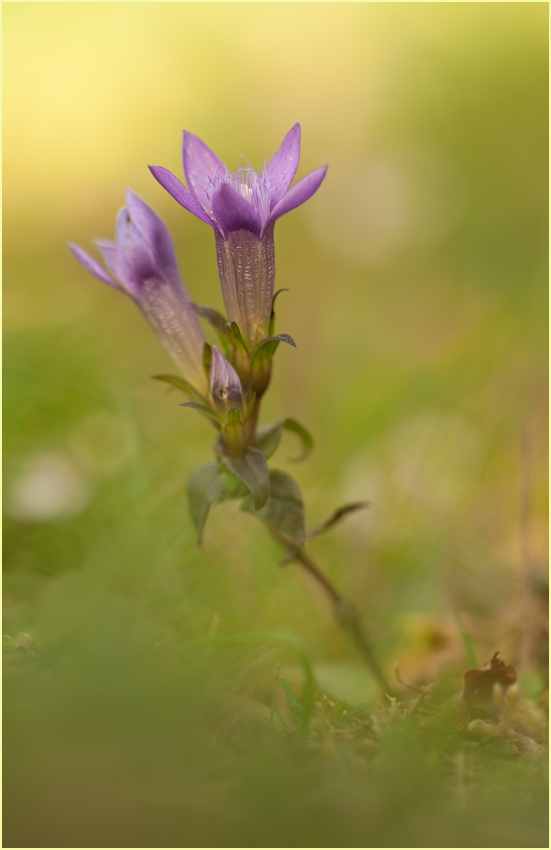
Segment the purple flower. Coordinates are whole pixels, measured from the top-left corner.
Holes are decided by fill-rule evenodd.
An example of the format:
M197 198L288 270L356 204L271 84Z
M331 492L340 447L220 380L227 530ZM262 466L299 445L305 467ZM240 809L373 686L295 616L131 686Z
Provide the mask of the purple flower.
M214 228L217 246L219 271L224 301L229 321L236 321L248 342L253 345L266 335L272 307L275 275L273 233L275 220L305 202L316 192L325 176L327 167L318 169L290 188L298 166L300 151L300 126L298 122L286 136L277 152L259 174L249 167L243 167L232 173L198 137L186 131L183 144L183 167L189 189L169 171L163 167L151 166L150 170L158 181L181 205Z
M210 374L210 388L213 401L218 412L225 416L230 409L236 409L241 413L245 410L246 404L242 384L236 371L226 358L213 345L212 350L212 358Z
M167 228L158 216L136 195L127 189L126 194L127 207L121 210L117 218L116 243L104 240L96 241L110 274L94 259L77 245L69 244L74 255L85 268L99 279L127 294L137 303L168 353L179 368L184 378L201 394L206 393L206 378L203 366L203 349L205 337L179 273L173 247Z

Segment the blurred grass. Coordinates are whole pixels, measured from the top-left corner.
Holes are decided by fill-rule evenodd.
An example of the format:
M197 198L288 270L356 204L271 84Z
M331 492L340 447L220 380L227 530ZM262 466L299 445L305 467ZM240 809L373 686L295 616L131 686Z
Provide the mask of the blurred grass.
M329 174L318 196L276 226L277 284L290 288L278 301L278 331L291 333L299 348L280 347L263 422L294 415L313 432L317 448L304 466L288 464L293 436L285 437L275 461L298 479L313 527L344 501L369 499L372 507L311 545L312 554L363 612L389 675L396 659L407 681L444 680L442 700L460 689L468 662L456 613L480 660L500 649L507 662L518 665L524 617L522 549L528 542L530 575L543 589L547 564L547 59L547 8L542 4L29 4L8 4L4 10L4 562L4 633L30 633L39 647L9 654L7 668L9 846L542 846L543 785L539 762L469 753L446 729L426 740L414 720L390 727L367 769L357 742L341 743L331 724L313 750L283 729L249 717L240 697L269 712L278 662L295 693L301 690L297 653L278 644L192 649L189 641L267 631L292 635L303 647L321 692L357 705L375 697L374 685L319 594L293 566L278 569L280 553L261 527L231 504L214 508L199 551L185 504L185 477L211 454L212 431L147 376L170 369L167 358L130 302L91 279L75 264L64 243L111 236L125 185L140 193L168 222L192 298L221 308L211 230L179 209L147 173L146 164L163 164L181 175L180 144L184 126L201 136L232 167L244 154L258 167L297 119L304 129L299 177L329 161ZM547 676L540 590L532 595L530 673L537 699ZM529 473L529 541L522 540L522 488ZM519 446L528 428L530 470ZM287 713L279 688L278 716Z

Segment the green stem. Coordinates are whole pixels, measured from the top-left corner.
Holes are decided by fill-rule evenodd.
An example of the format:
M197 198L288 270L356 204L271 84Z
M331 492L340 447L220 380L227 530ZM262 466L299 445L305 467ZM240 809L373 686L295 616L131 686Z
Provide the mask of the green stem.
M333 584L310 557L302 549L297 547L273 530L272 535L286 548L293 560L298 562L309 575L313 577L324 590L331 600L336 620L350 635L363 657L373 675L386 694L392 695L392 691L378 663L366 633L359 613L353 604L339 593Z

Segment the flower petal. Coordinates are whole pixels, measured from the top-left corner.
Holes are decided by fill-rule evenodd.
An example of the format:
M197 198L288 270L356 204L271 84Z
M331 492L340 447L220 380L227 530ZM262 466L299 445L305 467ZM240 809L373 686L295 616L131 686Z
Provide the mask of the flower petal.
M116 235L116 243L119 253L121 268L124 274L123 279L132 290L133 294L137 296L139 288L146 279L153 278L157 279L162 278L162 270L156 262L152 253L147 243L131 220L127 209L123 208L119 213L117 220Z
M107 267L113 276L121 283L121 286L124 290L124 269L118 249L114 243L108 240L100 240L93 241L100 251Z
M154 177L177 202L198 218L214 227L215 225L209 215L205 212L200 204L189 191L180 180L167 169L160 166L148 166Z
M121 286L112 279L97 261L93 258L85 251L74 243L68 243L68 245L73 254L76 258L84 267L88 271L102 281L113 287L123 291Z
M131 191L126 189L127 208L132 222L148 245L157 263L163 271L165 279L175 286L183 288L185 294L188 299L189 297L182 283L170 235L164 223L147 204Z
M193 196L200 204L207 214L210 214L213 192L217 185L228 173L227 168L202 140L185 130L183 145L183 167L187 183Z
M214 217L226 235L237 230L247 230L259 237L261 230L261 221L259 216L252 206L225 182L215 192L212 199L212 209Z
M270 221L274 221L285 214L304 203L316 192L324 178L327 171L327 165L313 172L298 183L279 201L273 209L270 215Z
M277 204L286 193L294 177L299 163L301 128L298 122L286 135L279 149L267 164L266 169L270 183L270 188L274 187L271 198L271 209Z

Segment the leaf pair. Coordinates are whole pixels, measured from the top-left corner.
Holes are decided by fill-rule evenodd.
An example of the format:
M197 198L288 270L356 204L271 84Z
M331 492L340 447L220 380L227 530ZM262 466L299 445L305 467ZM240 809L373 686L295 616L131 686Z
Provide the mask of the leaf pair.
M257 449L251 449L241 458L220 456L221 462L207 464L192 472L188 482L188 497L190 513L198 534L199 544L212 503L245 497L241 509L266 522L296 546L303 546L306 540L304 505L299 488L290 476L279 470L268 472L264 456Z
M291 459L296 462L304 460L308 455L312 449L314 444L313 439L308 431L302 425L292 418L288 418L274 425L265 427L258 430L256 438L256 447L262 451L266 458L270 458L275 452L280 442L283 430L295 433L300 439L302 446L302 452L298 457Z

